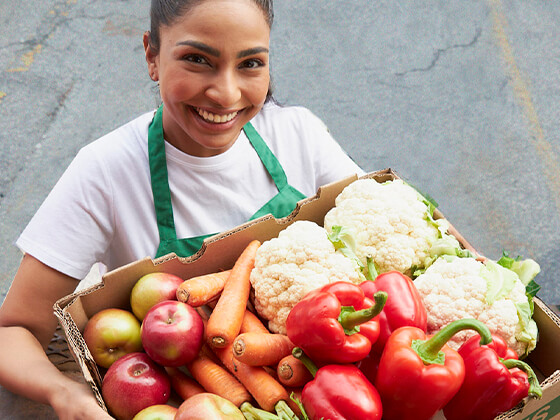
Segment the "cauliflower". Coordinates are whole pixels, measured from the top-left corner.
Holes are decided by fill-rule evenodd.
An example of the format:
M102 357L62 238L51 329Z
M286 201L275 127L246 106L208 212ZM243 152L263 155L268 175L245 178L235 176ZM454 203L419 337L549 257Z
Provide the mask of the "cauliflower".
M381 183L369 178L364 178L349 184L336 198L335 206L326 215L324 221L325 229L329 232L338 227L342 227L354 237L355 253L363 266L367 266L367 257L371 257L379 273L395 270L412 276L416 270L425 268L435 259L434 250L449 253L450 246L453 254L459 255L460 246L457 240L446 233L449 225L445 219L434 220L432 216L434 207L413 188L400 179Z
M251 283L254 290L254 306L259 315L269 321L269 329L276 333L286 333L285 322L290 310L310 291L332 282L339 281L346 281L359 284L364 278L355 262L336 251L334 246L327 237L327 232L319 225L310 221L298 221L281 231L277 238L263 242L257 252L255 264L250 277Z
M535 347L538 333L537 326L532 317L532 303L526 292L525 286L516 273L488 259L484 264L473 258L460 258L448 256L439 258L422 274L415 279L414 283L420 294L428 314L428 333L433 334L454 320L465 318L474 318L484 323L493 334L500 335L520 357L527 355ZM448 344L455 350L475 333L472 329L457 333Z

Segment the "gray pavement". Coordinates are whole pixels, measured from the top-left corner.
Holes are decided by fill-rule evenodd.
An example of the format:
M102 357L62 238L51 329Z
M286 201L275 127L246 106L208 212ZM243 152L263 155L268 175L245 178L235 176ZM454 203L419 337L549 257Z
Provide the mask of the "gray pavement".
M560 2L536 0L444 0L435 1L395 0L389 1L277 0L272 43L272 71L278 100L283 103L305 105L323 119L339 142L364 169L371 171L389 167L440 203L440 209L476 249L491 258L499 258L503 250L537 260L543 269L537 280L543 287L539 295L549 305L560 304L557 276L560 269ZM20 253L12 244L80 147L156 105L158 100L146 70L140 37L148 24L148 1L5 0L0 3L0 265L0 300L4 298L19 263Z
M391 167L404 178L436 199L445 215L480 252L497 259L503 251L536 259L542 266L540 297L552 305L560 303L556 275L560 268L560 169L559 112L560 2L530 0L379 1L277 0L272 43L272 73L279 102L306 105L322 118L350 155L367 171ZM158 100L144 62L141 35L147 27L148 1L35 1L23 0L0 2L0 246L0 294L4 297L18 265L20 253L12 244L77 151L82 146L155 105Z

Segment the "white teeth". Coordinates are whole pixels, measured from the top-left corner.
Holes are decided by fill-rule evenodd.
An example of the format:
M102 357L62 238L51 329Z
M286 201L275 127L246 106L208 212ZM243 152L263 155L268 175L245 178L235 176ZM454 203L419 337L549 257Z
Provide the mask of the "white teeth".
M205 110L199 108L195 108L198 113L204 120L215 123L224 123L232 120L238 113L238 111L223 115L215 114L209 112Z

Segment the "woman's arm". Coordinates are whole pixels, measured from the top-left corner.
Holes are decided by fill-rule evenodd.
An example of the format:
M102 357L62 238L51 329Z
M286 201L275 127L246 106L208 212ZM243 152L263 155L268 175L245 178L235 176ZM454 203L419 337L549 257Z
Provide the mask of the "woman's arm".
M53 306L56 300L73 292L77 284L76 280L45 265L30 255L25 255L22 261L9 291L0 309L0 385L11 391L41 403L51 405L60 419L107 419L111 418L97 403L91 390L87 384L79 383L66 376L50 362L45 352L57 325L57 320L53 312Z

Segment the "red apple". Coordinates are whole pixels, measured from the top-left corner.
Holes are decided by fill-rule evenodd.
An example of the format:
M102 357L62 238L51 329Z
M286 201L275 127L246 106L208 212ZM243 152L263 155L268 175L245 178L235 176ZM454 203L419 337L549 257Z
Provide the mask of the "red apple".
M179 367L193 360L198 354L202 346L204 329L203 320L193 307L185 303L175 300L167 300L157 304L148 311L142 323L141 330L141 337L144 349L149 356L160 365L171 367Z
M137 352L142 350L141 336L141 325L139 320L129 311L116 308L110 308L102 310L91 317L84 328L83 337L92 356L96 363L104 368L108 368L119 358L128 353Z
M102 384L102 396L111 414L120 420L130 420L139 412L145 408L153 405L166 404L170 396L171 391L170 380L163 367L156 364L145 352L135 352L124 356L113 363L104 376Z
M176 299L176 289L183 283L183 279L175 275L162 272L156 272L144 275L134 285L130 295L130 302L132 311L138 319L142 321L149 309L156 304L165 300L172 300Z
M139 412L134 416L133 420L174 420L177 408L166 404L158 404L147 407Z
M215 394L209 393L201 393L193 396L184 401L179 407L174 420L245 420L245 417L239 408L229 400Z

